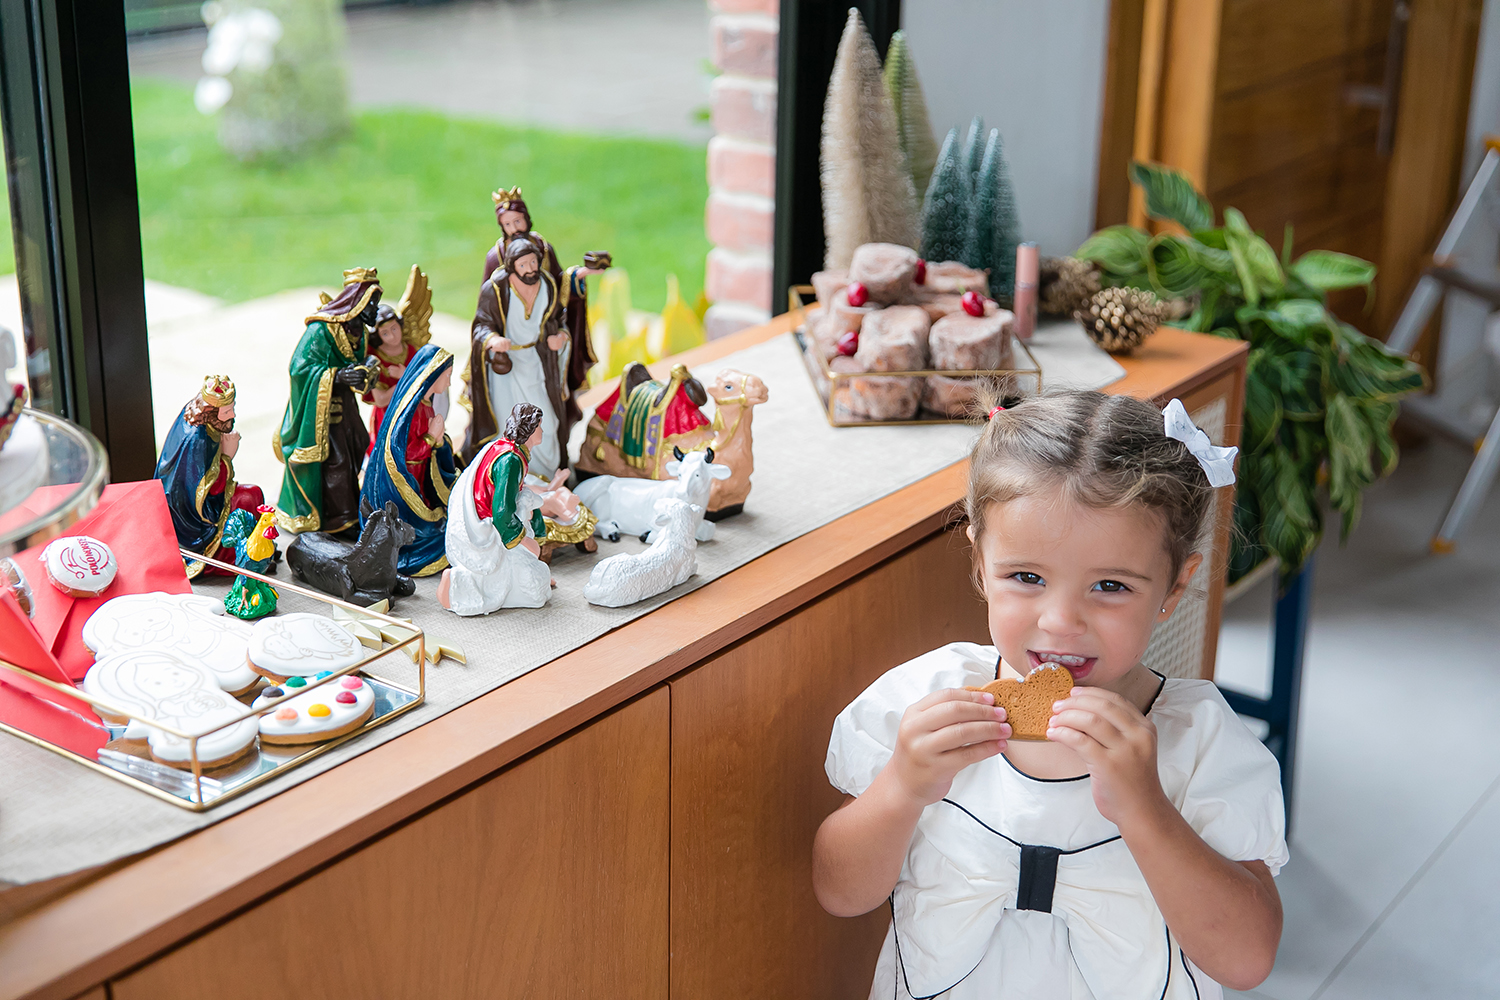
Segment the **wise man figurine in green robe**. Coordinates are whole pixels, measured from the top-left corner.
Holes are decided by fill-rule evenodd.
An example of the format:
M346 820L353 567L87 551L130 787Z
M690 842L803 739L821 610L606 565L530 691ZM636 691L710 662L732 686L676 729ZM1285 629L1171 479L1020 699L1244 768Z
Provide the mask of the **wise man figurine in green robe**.
M318 530L333 533L359 529L359 469L369 444L369 435L358 409L357 394L366 392L379 367L377 359L367 355L367 335L375 322L382 291L375 268L345 270L343 290L306 319L307 326L289 364L290 393L285 415L273 443L285 468L278 506L280 525L293 532Z

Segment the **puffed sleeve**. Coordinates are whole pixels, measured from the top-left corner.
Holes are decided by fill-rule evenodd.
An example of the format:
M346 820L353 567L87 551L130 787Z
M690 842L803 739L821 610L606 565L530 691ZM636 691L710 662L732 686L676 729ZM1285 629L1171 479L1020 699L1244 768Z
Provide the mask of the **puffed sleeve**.
M993 679L995 659L992 650L969 643L958 643L932 650L885 673L843 710L834 722L825 767L830 783L848 795L862 795L893 754L901 719L909 706L929 694L942 689L978 685Z
M1164 787L1191 827L1215 850L1232 861L1262 860L1274 876L1290 858L1285 839L1285 813L1279 767L1275 758L1236 715L1211 681L1169 681L1172 691L1163 690L1164 702L1153 714L1158 726L1159 762Z

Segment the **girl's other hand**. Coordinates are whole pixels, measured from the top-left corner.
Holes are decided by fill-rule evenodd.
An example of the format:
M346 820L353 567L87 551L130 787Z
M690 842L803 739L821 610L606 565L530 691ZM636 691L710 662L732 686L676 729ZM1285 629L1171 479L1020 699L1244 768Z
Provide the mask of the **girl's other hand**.
M948 792L957 773L970 764L1004 752L1012 728L1005 721L1005 710L994 705L993 694L962 689L946 689L932 693L910 706L904 714L898 732L897 744L889 765L899 787L913 803L922 807L941 800Z
M1164 799L1157 768L1157 739L1154 724L1121 695L1100 687L1075 686L1068 698L1055 702L1046 738L1073 749L1087 764L1092 780L1093 798L1101 814L1117 826L1125 826L1136 812L1156 806Z

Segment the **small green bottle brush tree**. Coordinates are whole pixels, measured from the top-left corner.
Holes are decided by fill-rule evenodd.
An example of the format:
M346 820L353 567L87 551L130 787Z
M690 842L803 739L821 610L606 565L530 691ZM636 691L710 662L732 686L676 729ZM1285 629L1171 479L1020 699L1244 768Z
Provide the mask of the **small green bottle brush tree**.
M1345 254L1314 249L1292 260L1292 230L1288 225L1280 255L1232 207L1224 210L1223 226L1213 227L1213 208L1185 175L1163 167L1132 163L1131 178L1144 189L1147 215L1179 224L1187 232L1150 235L1127 225L1097 231L1074 254L1097 265L1104 286L1147 289L1164 299L1186 299L1194 304L1191 314L1171 325L1249 342L1246 400L1229 572L1232 583L1272 554L1279 558L1284 581L1298 571L1321 539L1323 500L1342 517L1341 539L1357 524L1363 489L1395 467L1398 454L1392 431L1400 397L1423 386L1423 370L1337 318L1325 307L1326 292L1370 285L1376 275L1374 264Z

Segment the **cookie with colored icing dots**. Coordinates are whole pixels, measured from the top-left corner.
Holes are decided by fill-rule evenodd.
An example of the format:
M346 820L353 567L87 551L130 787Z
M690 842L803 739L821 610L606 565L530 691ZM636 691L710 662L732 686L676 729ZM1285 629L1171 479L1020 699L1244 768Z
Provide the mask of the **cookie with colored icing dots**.
M259 726L263 745L291 745L326 741L350 732L362 725L372 716L374 708L374 693L369 683L355 675L349 675L301 694L299 690L307 687L308 679L298 676L289 677L285 683L265 689L255 699L252 708L260 708L279 703L277 710L261 716ZM324 673L311 678L320 679Z
M206 768L222 766L238 759L255 748L258 724L254 716L209 733L245 713L245 706L221 689L212 671L164 649L118 651L95 662L84 678L83 687L87 693L140 715L198 735L197 752L200 765ZM191 768L189 741L147 724L99 709L102 718L117 725L127 725L123 739L147 741L153 760L179 768Z
M1012 726L1012 740L1045 741L1047 726L1052 714L1052 706L1055 701L1068 697L1074 685L1072 676L1066 668L1053 664L1042 664L1021 681L1008 678L994 681L979 687L969 687L968 690L988 692L995 696L995 705L1006 709L1006 721Z
M248 652L249 668L278 683L295 676L304 677L335 671L359 662L367 656L363 647L355 636L329 618L309 613L293 613L259 620L253 625Z
M177 654L182 659L209 667L221 688L235 695L245 693L259 683L259 675L250 669L247 659L251 627L237 618L223 613L222 601L193 594L146 593L113 598L96 609L82 627L82 640L97 658L132 649L160 649Z

